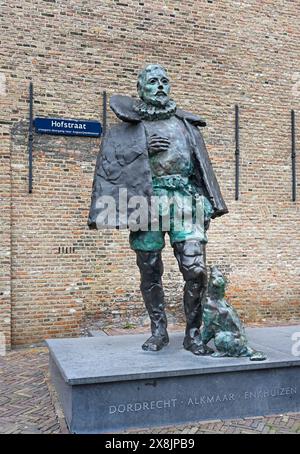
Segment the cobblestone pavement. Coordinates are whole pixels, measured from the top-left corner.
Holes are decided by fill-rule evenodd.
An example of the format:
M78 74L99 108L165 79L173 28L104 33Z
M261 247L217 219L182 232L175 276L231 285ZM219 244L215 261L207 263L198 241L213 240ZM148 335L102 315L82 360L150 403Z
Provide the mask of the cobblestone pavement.
M47 383L48 356L46 348L37 348L25 349L11 351L4 357L0 357L0 433L11 434L30 433L30 434L53 433L60 433L61 429L59 419L50 395Z
M4 357L0 357L0 434L11 434L32 433L30 434L52 433L68 433L62 411L48 376L48 355L46 347L36 348L24 348L10 352ZM193 424L155 429L129 431L125 433L166 434L195 434L216 433L220 434L227 433L233 434L238 433L300 433L300 413L294 414L288 414L265 417L247 418L238 420L212 421Z

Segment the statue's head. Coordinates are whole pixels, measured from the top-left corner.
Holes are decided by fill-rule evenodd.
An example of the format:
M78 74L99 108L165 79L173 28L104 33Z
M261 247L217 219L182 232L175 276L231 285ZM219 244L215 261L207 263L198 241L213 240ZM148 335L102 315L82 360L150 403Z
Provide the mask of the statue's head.
M170 88L169 79L166 71L161 65L155 64L149 64L141 71L138 77L137 88L138 93L140 97L145 103L158 107L164 107L169 101Z

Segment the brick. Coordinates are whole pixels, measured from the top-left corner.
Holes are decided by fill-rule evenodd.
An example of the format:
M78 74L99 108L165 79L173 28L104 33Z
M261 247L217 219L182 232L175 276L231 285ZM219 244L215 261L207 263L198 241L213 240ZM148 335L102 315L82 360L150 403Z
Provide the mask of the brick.
M34 116L101 119L101 99L104 88L109 96L115 93L135 95L137 72L148 62L160 62L168 68L173 84L173 97L182 108L202 115L208 123L204 136L230 214L212 222L209 232L208 264L218 264L228 277L228 297L246 324L257 323L295 322L300 320L299 287L299 202L291 202L290 125L290 109L295 108L297 120L300 95L300 73L296 63L299 59L299 12L294 3L281 1L241 2L189 2L167 1L162 9L160 0L153 1L146 7L132 0L120 2L90 0L87 8L75 2L19 2L12 0L1 5L0 32L6 45L1 48L0 109L0 332L4 333L7 346L37 343L48 337L74 336L97 319L100 328L142 324L145 312L139 289L139 277L134 255L128 246L128 232L107 231L99 232L89 231L86 225L95 162L100 143L98 139L61 137L34 135L33 193L28 195L28 86L30 77L34 84ZM183 321L182 298L183 282L169 245L164 252L165 269L164 280L167 306L179 324ZM240 107L240 200L234 200L234 106L237 102ZM109 111L107 120L111 126L116 120ZM62 248L71 248L72 253L62 253Z

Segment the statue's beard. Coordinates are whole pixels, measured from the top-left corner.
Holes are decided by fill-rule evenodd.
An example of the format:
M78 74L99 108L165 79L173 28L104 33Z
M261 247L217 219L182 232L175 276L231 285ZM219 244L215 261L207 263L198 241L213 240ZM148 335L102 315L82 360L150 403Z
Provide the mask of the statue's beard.
M136 101L133 107L134 109L140 116L144 120L160 120L167 119L174 115L176 111L176 102L170 99L165 105L160 106L156 106L146 103L144 100L140 99Z

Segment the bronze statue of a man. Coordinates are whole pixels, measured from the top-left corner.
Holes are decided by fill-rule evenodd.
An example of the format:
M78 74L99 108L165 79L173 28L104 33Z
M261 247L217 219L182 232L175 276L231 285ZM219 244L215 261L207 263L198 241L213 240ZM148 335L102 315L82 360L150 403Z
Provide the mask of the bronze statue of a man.
M207 354L212 351L202 342L200 331L202 315L202 303L207 287L207 274L205 260L206 231L211 219L228 212L217 181L199 128L207 125L199 116L179 109L170 97L170 82L166 71L162 66L153 64L145 67L138 76L137 88L140 99L117 95L111 98L110 107L122 122L109 129L102 142L101 148L96 165L88 226L92 229L107 228L127 228L131 229L129 239L131 248L136 252L141 278L141 291L151 322L151 336L142 346L143 350L158 351L169 343L162 281L163 267L161 252L165 244L165 232L169 235L171 244L185 282L184 291L184 306L186 321L184 348L197 355ZM146 201L147 213L151 215L151 206L154 197L172 200L167 209L170 222L166 228L163 221L166 211L166 206L160 206L157 216L156 228L151 228L149 217L140 228L133 228L129 221L134 209L131 202L137 196ZM192 200L192 204L186 204L190 222L177 226L174 211L177 205L185 205L184 198ZM103 211L103 198L111 197L115 202L115 215L114 222L109 215L104 222ZM196 215L198 200L202 200L203 214L203 222ZM127 206L125 211L119 194L126 189Z

